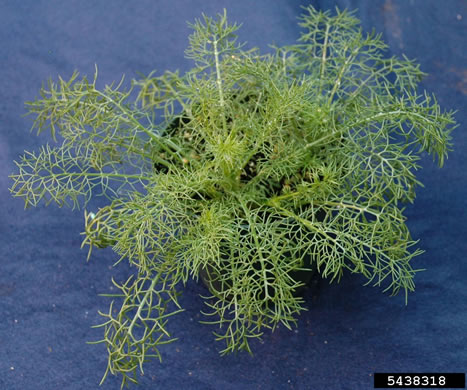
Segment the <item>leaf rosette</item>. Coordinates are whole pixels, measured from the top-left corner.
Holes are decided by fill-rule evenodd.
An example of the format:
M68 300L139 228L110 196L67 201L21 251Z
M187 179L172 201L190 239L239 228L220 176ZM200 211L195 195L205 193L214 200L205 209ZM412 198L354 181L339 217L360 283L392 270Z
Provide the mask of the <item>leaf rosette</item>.
M18 162L11 189L12 195L23 198L26 206L54 202L60 206L85 207L94 194L106 196L110 203L93 214L87 211L83 245L100 248L109 246L136 268L136 273L118 288L108 314L103 313L104 343L109 354L107 373L123 375L122 385L135 381L147 358L160 357L159 346L174 340L168 330L168 319L181 310L177 298L184 283L209 268L223 287L211 290L206 297L206 322L216 325L216 338L225 342L224 353L245 349L251 352L250 342L281 323L290 329L299 313L305 309L303 296L294 292L303 284L291 276L297 271L316 270L324 279L339 280L345 271L362 274L370 283L393 293L414 291L413 258L422 253L407 228L403 205L414 200L421 153L431 154L441 167L451 147L450 133L455 126L452 112L443 112L433 96L417 93L417 85L423 75L415 61L388 56L380 35L364 33L351 12L319 12L309 6L299 21L304 30L296 45L273 48L272 53L262 54L257 49L245 50L234 35L239 26L228 23L225 12L214 19L206 16L190 25L193 30L186 54L196 65L183 75L169 71L135 80L126 88L124 80L100 90L96 87L97 71L92 81L75 73L68 81L51 82L41 90L41 98L27 104L40 134L49 128L55 145L42 147L38 153L26 152Z

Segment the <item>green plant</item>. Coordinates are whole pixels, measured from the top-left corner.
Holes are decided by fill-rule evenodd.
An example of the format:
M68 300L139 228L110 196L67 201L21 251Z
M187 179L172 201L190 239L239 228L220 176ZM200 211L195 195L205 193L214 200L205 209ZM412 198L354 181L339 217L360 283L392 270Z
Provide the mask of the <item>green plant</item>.
M223 353L244 349L250 351L249 340L260 337L265 329L273 329L280 323L290 328L303 308L303 298L295 292L301 283L291 276L296 270L315 269L325 278L338 281L345 269L366 276L368 282L392 291L413 291L415 272L409 261L420 253L405 224L402 203L414 201L420 154L427 151L441 166L450 147L450 132L455 126L452 113L442 112L433 96L417 94L416 87L423 74L412 60L384 57L385 45L377 34L363 34L351 13L337 11L336 16L308 7L300 21L304 31L296 45L273 48L273 54L261 55L257 49L245 50L236 40L237 25L228 24L225 12L216 19L205 16L193 24L187 54L196 65L184 75L171 72L135 80L126 90L123 82L96 89L97 70L92 81L74 74L68 81L49 82L38 100L27 103L39 134L49 128L57 146L46 145L36 153L26 152L17 163L19 172L13 175L12 195L24 198L26 206L35 206L41 201L74 207L85 206L93 194L107 196L109 204L94 213L85 211L84 245L100 248L108 246L137 268L135 273L118 290L102 325L109 356L107 372L123 374L122 386L136 380L138 368L143 373L143 362L152 357L160 358L158 346L174 341L167 329L167 320L181 310L177 298L183 283L207 271L223 288L212 288L206 299L208 323L217 325L216 338L225 342Z

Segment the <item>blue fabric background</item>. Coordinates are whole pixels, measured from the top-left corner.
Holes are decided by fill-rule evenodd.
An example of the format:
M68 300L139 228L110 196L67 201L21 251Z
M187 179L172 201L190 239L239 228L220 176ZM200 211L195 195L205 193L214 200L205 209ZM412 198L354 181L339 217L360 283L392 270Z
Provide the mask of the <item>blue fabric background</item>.
M187 69L190 65L183 53L189 32L186 23L203 13L212 15L227 8L230 21L243 22L240 38L266 51L269 43L292 44L300 33L295 20L307 0L195 0L141 0L137 1L115 0L0 0L0 389L13 390L96 389L106 366L106 353L103 347L85 344L101 337L101 331L90 326L102 322L96 311L107 311L108 300L97 295L111 291L111 277L123 281L131 271L125 264L112 268L116 256L109 250L96 251L88 264L85 260L86 252L80 249L83 213L49 206L23 211L23 201L9 197L10 175L15 169L13 162L25 150L33 150L50 139L29 134L31 119L25 116L24 102L36 98L43 82L60 74L67 79L75 69L90 76L98 63L100 86L118 79L125 73L129 80L140 72L147 74L154 69ZM461 126L453 133L455 149L441 171L426 157L418 177L426 186L419 189L416 202L407 208L408 225L426 253L414 260L414 267L428 269L416 277L416 292L405 307L403 295L391 298L382 294L378 288L362 287L363 279L346 274L340 284L323 282L307 293L308 311L300 316L298 329L291 332L282 328L253 344L255 356L244 353L220 358L210 327L199 324L203 287L189 283L181 300L186 311L173 319L170 328L179 341L163 349L163 363L153 362L146 365L140 388L145 389L372 389L374 372L465 372L467 368L467 227L467 128L467 2L463 0L336 0L311 1L319 9L355 8L365 31L376 29L390 46L389 54L406 55L420 62L422 70L429 73L420 87L435 93L444 109L459 109L456 117ZM120 379L110 376L100 389L119 389Z

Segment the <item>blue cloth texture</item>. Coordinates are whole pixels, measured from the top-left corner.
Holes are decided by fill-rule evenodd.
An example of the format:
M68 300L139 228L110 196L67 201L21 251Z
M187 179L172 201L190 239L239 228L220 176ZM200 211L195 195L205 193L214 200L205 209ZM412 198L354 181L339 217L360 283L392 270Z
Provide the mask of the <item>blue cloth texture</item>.
M8 189L12 183L8 176L15 171L14 161L26 150L37 150L39 146L53 140L47 135L36 136L28 131L33 123L23 102L35 99L41 86L50 78L69 78L74 70L92 77L96 63L99 70L98 85L103 86L126 75L128 80L155 70L188 70L192 63L183 57L190 31L186 23L204 14L213 16L226 8L229 20L244 24L239 32L240 39L267 52L270 44L282 45L295 43L300 31L296 21L304 6L312 5L318 9L355 9L364 31L376 30L390 46L387 54L415 58L427 74L419 87L436 95L443 110L457 110L456 119L460 125L453 133L454 148L443 168L439 169L429 157L424 158L417 177L426 187L418 189L416 201L407 207L408 227L426 253L414 259L413 267L427 269L416 276L416 293L410 294L407 307L404 295L389 297L378 288L363 285L365 279L346 273L340 283L321 282L305 292L307 311L298 317L298 327L291 331L281 327L252 344L254 355L242 353L221 357L210 326L200 324L204 287L194 282L188 283L181 299L185 311L172 319L169 328L178 341L162 348L163 362L153 361L145 365L145 374L140 380L140 389L200 389L204 390L271 389L373 389L373 373L378 372L466 372L467 365L467 162L467 2L463 0L314 0L193 0L111 0L0 0L0 314L0 390L45 390L120 389L120 378L111 376L99 387L107 362L107 354L103 345L85 344L101 337L103 332L90 326L103 322L97 311L108 310L109 299L98 295L112 292L111 278L123 282L134 269L123 263L113 268L117 256L109 249L94 251L90 261L86 263L86 250L80 249L84 227L83 211L44 205L24 211L22 201L11 197ZM102 201L93 201L88 209L102 205Z

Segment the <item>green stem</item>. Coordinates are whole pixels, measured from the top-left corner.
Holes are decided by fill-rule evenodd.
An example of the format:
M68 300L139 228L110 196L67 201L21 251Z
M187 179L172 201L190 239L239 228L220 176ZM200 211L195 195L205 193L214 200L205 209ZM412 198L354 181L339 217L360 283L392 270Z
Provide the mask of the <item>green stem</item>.
M325 36L324 41L322 52L322 56L320 68L320 83L319 88L318 95L321 93L322 89L323 78L325 69L327 52L328 41L330 26L329 24L326 24Z
M182 162L186 159L187 160L192 160L185 156L181 156L180 153L182 149L172 141L168 139L164 139L164 142L161 141L162 137L159 136L146 128L137 120L118 102L117 102L110 97L96 89L96 93L113 104L124 113L127 115L128 120L150 137L154 141L160 146L170 155L177 158ZM170 145L171 149L166 145ZM172 149L176 149L175 153Z
M219 58L219 54L217 46L217 40L213 40L214 53L215 59L216 74L217 80L216 80L218 88L219 93L220 105L223 109L224 105L224 100L222 86L222 81L220 71Z
M219 93L219 100L220 106L222 110L222 114L223 128L226 133L227 130L227 124L225 116L224 107L225 104L222 86L222 81L220 69L219 54L219 52L217 46L218 41L215 38L213 41L214 55L215 59L216 77L216 81Z
M131 145L126 144L124 141L132 138L128 137L124 138L120 137L118 141L114 142L113 141L114 145L125 148L128 151L151 160L155 158L149 154L143 152L143 151L136 148ZM86 134L91 138L97 138L101 141L106 141L106 143L110 143L109 142L106 137L100 134L89 131L84 128L80 130L85 134ZM160 161L161 159L156 157L161 163L168 166L168 163ZM74 138L71 141L76 142Z
M265 298L266 300L270 298L268 292L268 285L266 271L266 265L262 253L261 247L256 230L255 222L248 218L248 222L251 228L251 233L255 243L259 259L260 260L263 277L264 287ZM240 197L236 197L240 200L239 201L247 216L251 215L251 211L247 208Z
M132 333L132 330L140 316L144 306L150 294L152 294L152 293L157 282L159 281L161 273L158 273L157 275L152 281L150 286L146 292L143 298L138 307L137 313L135 315L128 328L128 334L134 339L135 339Z
M306 148L308 148L319 145L324 141L331 138L332 139L339 135L343 135L347 131L356 126L363 124L368 123L376 119L383 118L394 115L399 115L400 119L401 115L408 114L418 117L422 120L426 122L431 122L427 118L417 113L412 112L404 110L394 110L396 111L383 112L370 116L346 126L339 130L333 133L331 133L305 145Z
M330 106L332 102L334 96L341 83L342 78L344 74L347 69L348 65L354 58L358 51L359 50L355 50L353 54L347 58L345 62L342 66L339 73L337 78L334 83L334 85L327 102L328 106ZM347 49L347 45L344 49L345 53Z
M137 175L120 174L114 173L96 173L83 172L79 173L65 173L53 175L54 178L57 178L61 176L64 177L83 177L81 176L90 177L112 177L116 178L133 179L137 179L150 181L152 179L151 178L147 176L143 176L139 174Z
M348 203L332 201L324 200L326 201L313 200L313 205L319 205L330 206L338 208L344 208L356 210L362 213L367 213L379 218L382 213L375 211L370 208ZM290 193L273 197L269 199L266 203L267 206L274 207L278 207L281 201L291 198L299 197L303 197L302 193L298 191ZM399 220L403 222L401 219L396 219Z

